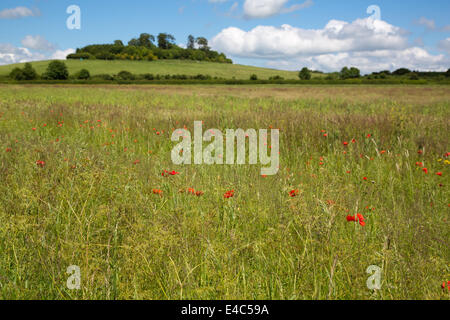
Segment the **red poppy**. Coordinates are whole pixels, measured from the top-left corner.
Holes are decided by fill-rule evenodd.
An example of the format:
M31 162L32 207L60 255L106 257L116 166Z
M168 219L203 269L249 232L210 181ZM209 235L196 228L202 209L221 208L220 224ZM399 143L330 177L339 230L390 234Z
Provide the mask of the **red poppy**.
M135 165L139 164L140 162L140 160L136 160L132 163Z
M371 138L371 136L373 135L369 134L368 133L367 138Z
M363 177L363 180L366 181L369 179L367 177Z
M437 172L436 175L441 176L443 175L442 172Z
M418 154L421 154L419 155L423 154L423 151L422 150L418 150Z
M6 152L11 152L13 150L10 148L6 148Z
M343 144L344 146L348 146L348 142L346 141L344 141Z
M356 139L352 139L352 143L356 143Z
M164 176L174 176L180 174L179 172L174 171L170 171L164 170L161 175Z
M36 164L37 166L42 168L45 167L45 162L40 160L36 161Z
M154 189L152 190L153 194L162 195L163 191L162 193L162 190L158 189Z
M423 163L421 162L416 162L416 166L423 167Z
M293 190L292 189L289 193L290 197L295 197L299 194L299 190L297 189Z
M224 198L226 198L226 199L234 197L234 190L230 190L232 191L228 191L224 194Z
M348 222L360 222L358 223L362 226L365 226L365 220L362 214L358 213L357 214L356 216L352 216L348 215L346 219L347 219Z
M424 173L428 174L428 169L426 168L421 169L424 171L422 172L426 172Z

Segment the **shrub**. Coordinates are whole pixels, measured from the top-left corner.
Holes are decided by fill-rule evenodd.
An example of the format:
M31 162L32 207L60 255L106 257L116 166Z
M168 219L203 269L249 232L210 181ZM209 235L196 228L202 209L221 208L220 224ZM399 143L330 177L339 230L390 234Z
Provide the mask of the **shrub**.
M83 69L81 70L75 75L76 79L82 80L86 80L90 79L90 73L87 69Z
M413 72L409 74L409 79L412 80L419 80L419 77L417 73Z
M25 80L25 77L22 69L18 68L14 68L9 75L10 78L18 81Z
M304 67L299 73L299 78L302 80L310 80L311 78L311 72L308 68Z
M67 80L69 76L69 73L67 67L64 62L56 60L51 62L50 62L45 73L44 72L43 78L47 80Z
M284 80L284 78L278 75L270 77L269 76L269 80L273 81L274 80Z
M122 71L117 74L117 78L120 80L135 80L135 76L130 72L126 71Z
M154 80L154 75L152 74L144 74L143 77L145 80Z
M37 79L38 76L37 73L30 63L26 63L22 71L24 76L25 80L33 80Z
M114 80L114 77L108 74L100 74L96 75L92 78L98 79L110 81Z
M251 80L255 81L258 80L258 78L256 74L252 74L250 77L250 81Z

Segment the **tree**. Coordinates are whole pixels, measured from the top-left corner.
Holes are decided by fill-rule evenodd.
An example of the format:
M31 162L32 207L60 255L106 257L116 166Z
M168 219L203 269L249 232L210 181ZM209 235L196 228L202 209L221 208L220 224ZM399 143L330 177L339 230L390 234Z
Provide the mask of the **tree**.
M201 50L207 51L211 48L208 47L208 40L206 38L202 37L198 37L196 40L196 42L199 46Z
M158 47L162 49L169 49L174 46L175 38L173 35L165 33L160 33L158 36Z
M25 80L33 80L37 79L38 76L37 73L30 63L26 63L22 71L24 76Z
M299 72L299 78L302 80L310 80L311 78L311 73L309 69L305 67Z
M258 80L258 78L256 74L252 74L250 77L250 80L254 81Z
M350 78L358 78L362 75L360 75L360 70L358 68L352 67L351 67L349 71Z
M90 77L90 73L87 69L83 69L81 70L76 74L76 78L80 80L88 80Z
M120 40L115 40L114 43L114 45L120 47L124 47L124 45L122 41Z
M400 76L405 75L411 73L411 70L410 70L406 68L401 68L396 70L392 73L392 74Z
M122 71L118 73L117 78L121 80L134 80L135 78L135 76L131 73L127 71Z
M339 75L341 79L345 80L346 79L359 78L360 76L360 71L358 68L352 67L350 69L347 67L343 67Z
M154 40L155 42L155 38L154 36L147 33L142 33L139 38L138 40L139 44L139 46L144 46L142 47L151 48L153 45Z
M63 61L56 60L51 62L48 66L46 71L43 76L44 79L53 80L67 80L69 75L69 73L66 65Z
M135 47L139 46L139 40L134 38L132 39L128 42L128 46L137 46Z
M450 77L450 69L448 69L446 73L446 77Z
M25 75L24 77L23 70L17 67L13 69L9 75L10 78L15 80L18 81L25 80Z
M194 49L195 47L195 40L194 36L190 35L188 36L187 47L189 49Z

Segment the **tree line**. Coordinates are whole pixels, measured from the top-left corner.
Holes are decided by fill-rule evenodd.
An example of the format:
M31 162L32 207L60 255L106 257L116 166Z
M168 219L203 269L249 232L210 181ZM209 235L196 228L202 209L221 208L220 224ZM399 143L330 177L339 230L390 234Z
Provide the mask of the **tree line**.
M224 63L233 63L232 60L227 58L225 54L210 49L207 38L188 36L186 49L175 44L176 39L173 35L165 33L159 33L157 37L147 33L143 33L137 38L132 38L126 46L121 40L117 40L112 44L99 44L89 45L82 48L78 48L74 54L69 54L66 59L88 59L111 60L140 60L153 61L161 59L172 59L187 60L204 61Z

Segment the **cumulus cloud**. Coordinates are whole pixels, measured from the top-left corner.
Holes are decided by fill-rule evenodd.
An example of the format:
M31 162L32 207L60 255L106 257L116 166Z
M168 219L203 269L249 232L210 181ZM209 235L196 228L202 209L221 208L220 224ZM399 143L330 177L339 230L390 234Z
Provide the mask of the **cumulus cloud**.
M258 26L248 32L238 28L232 27L223 30L212 39L211 43L214 48L232 55L241 57L270 58L304 55L313 55L347 51L390 49L401 49L407 47L407 40L404 36L404 31L383 21L369 19L358 19L351 23L336 20L332 20L322 29L306 29L296 28L286 24L280 27L266 26Z
M414 22L418 25L420 25L426 27L427 30L432 30L436 29L436 25L434 20L428 19L424 17L422 17Z
M358 19L350 23L344 21L332 20L322 29L305 29L284 25L280 27L268 26L258 26L248 31L233 27L224 29L210 41L212 47L234 57L258 59L263 59L272 67L297 70L300 66L304 66L325 71L336 71L346 65L359 67L363 72L385 69L394 69L398 67L408 67L414 69L431 70L444 69L450 60L445 55L432 55L422 48L409 46L406 31L381 20L367 19Z
M56 50L50 57L50 59L61 60L66 60L67 55L74 53L75 53L75 50L72 48L68 48L70 49L62 50Z
M382 70L394 70L404 67L412 70L445 71L450 61L445 55L432 55L422 48L416 47L412 47L402 50L382 50L354 52L347 52L332 54L328 54L306 57L300 57L284 60L268 60L267 65L271 67L294 70L298 70L300 66L306 66L313 70L334 71L338 71L344 66L356 66L364 73L369 73Z
M33 10L26 7L15 7L17 8L5 9L1 11L0 12L0 19L15 19L32 16L36 16L40 15L40 13L38 9L33 9Z
M445 51L450 54L450 38L447 38L439 42L438 46L441 50Z
M27 35L21 42L24 47L29 49L41 51L52 51L55 49L53 44L52 44L44 38L42 36L38 35L35 36Z
M0 65L9 64L28 62L33 61L53 59L64 60L68 54L75 53L74 49L59 50L51 43L39 36L31 37L33 36L27 36L22 41L22 47L17 47L11 44L5 43L0 43Z
M295 11L309 7L313 5L313 0L308 0L303 3L293 5L289 7L284 6L290 1L288 0L245 0L243 7L244 9L244 16L250 19L261 18L265 18L273 16L282 13L287 13Z

